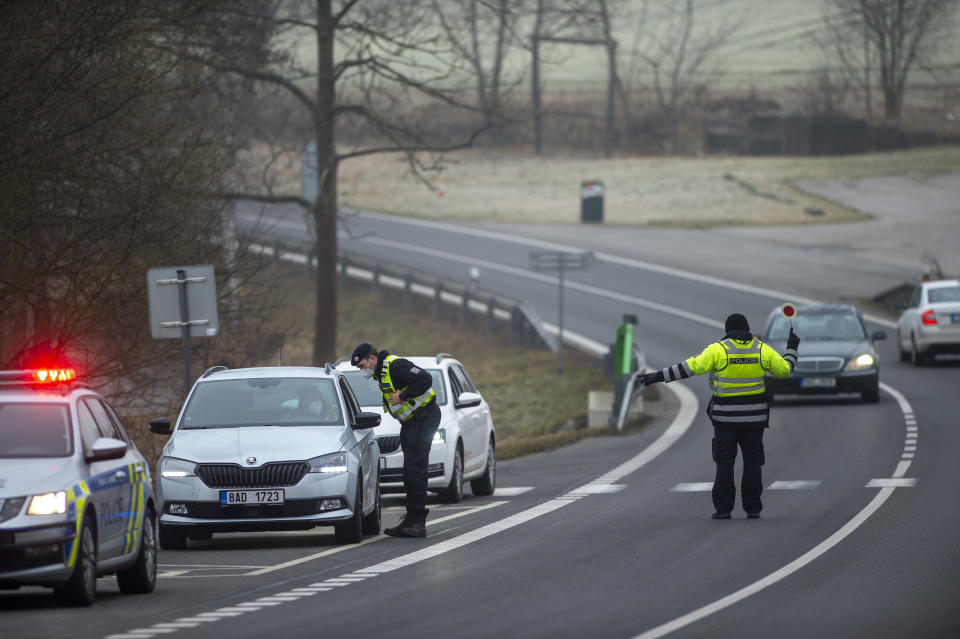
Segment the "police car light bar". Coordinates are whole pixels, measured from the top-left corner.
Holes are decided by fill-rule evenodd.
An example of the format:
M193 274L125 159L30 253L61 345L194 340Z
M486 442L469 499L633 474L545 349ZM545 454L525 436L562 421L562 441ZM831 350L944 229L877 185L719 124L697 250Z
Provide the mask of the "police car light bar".
M0 383L5 384L17 384L21 385L28 384L60 384L72 382L76 379L76 371L71 368L54 368L46 369L13 370L0 371Z

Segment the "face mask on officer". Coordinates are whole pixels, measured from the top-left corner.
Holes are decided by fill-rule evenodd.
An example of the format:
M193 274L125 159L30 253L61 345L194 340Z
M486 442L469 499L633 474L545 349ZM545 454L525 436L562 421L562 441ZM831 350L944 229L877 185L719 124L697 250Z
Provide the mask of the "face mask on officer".
M361 376L365 379L372 379L372 378L374 374L374 370L371 368L360 369Z

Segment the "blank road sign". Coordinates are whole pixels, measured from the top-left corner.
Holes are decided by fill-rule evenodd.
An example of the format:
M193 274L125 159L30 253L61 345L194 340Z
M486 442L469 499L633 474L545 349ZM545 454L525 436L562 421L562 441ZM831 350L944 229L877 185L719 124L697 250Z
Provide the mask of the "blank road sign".
M214 267L210 265L195 265L189 266L162 267L150 269L147 274L147 283L151 334L154 339L182 338L182 328L180 304L180 289L185 286L187 302L189 333L189 337L211 337L217 335L219 328ZM184 276L182 280L178 278L178 270L184 271Z

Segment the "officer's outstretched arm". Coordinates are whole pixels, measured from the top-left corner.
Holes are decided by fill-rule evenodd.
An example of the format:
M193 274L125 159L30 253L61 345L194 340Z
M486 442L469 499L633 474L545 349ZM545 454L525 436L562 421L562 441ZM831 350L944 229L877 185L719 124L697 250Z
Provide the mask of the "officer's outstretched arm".
M715 347L722 349L718 344L711 344L698 355L651 373L646 373L641 376L645 385L660 382L670 382L711 371L718 355Z

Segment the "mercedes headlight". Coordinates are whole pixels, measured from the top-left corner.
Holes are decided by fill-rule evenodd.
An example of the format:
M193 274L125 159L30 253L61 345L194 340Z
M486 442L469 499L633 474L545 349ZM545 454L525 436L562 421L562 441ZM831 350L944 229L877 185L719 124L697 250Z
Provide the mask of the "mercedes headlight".
M197 465L196 463L181 459L172 457L162 457L160 465L161 478L183 478L196 476L195 472Z
M875 358L870 353L864 353L855 358L851 359L845 366L845 370L851 371L866 370L874 367L876 362Z
M347 461L347 455L344 451L313 458L307 461L310 467L309 473L323 473L330 474L347 472L348 468Z
M445 428L439 428L435 433L432 441L432 445L441 444L445 443L446 439L445 438Z
M59 491L33 496L27 511L27 515L43 515L62 514L66 512L66 493L63 491Z

